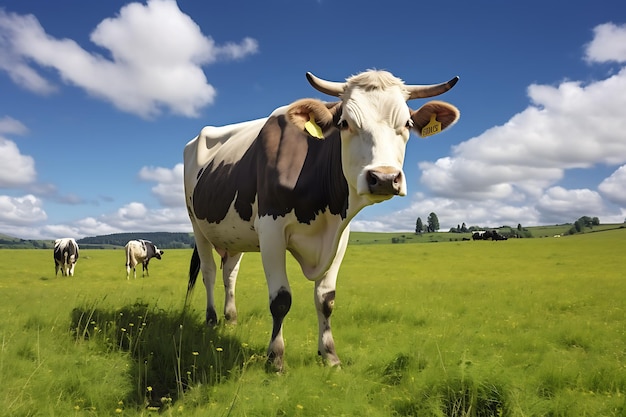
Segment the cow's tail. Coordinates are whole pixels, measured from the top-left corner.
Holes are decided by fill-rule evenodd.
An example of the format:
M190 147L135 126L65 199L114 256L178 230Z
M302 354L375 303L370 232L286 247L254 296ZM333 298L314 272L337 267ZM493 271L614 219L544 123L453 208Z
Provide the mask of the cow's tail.
M125 247L126 261L124 266L128 268L130 265L130 252L131 250L129 242Z
M187 292L185 301L185 305L187 305L190 295L194 287L199 273L201 264L199 254L196 246L194 246L194 250L191 258L189 270L189 278Z

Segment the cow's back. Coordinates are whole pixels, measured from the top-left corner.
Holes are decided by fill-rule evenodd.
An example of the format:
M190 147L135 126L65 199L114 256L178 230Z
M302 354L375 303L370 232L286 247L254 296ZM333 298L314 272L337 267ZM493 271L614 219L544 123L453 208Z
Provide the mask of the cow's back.
M126 265L134 268L138 264L143 262L146 256L146 252L145 248L140 242L135 240L131 240L125 245L126 255Z
M184 179L186 203L191 219L206 220L202 227L202 233L217 247L232 247L234 241L245 243L236 250L247 251L258 251L258 243L253 224L257 213L256 202L256 172L253 145L260 131L268 119L264 118L241 123L219 127L210 126L203 128L199 135L188 143L184 150ZM246 199L239 211L230 209L237 195L242 198L241 187L247 188ZM234 170L234 165L239 165L240 169ZM233 181L239 182L239 186L234 186ZM242 166L246 172L241 171Z

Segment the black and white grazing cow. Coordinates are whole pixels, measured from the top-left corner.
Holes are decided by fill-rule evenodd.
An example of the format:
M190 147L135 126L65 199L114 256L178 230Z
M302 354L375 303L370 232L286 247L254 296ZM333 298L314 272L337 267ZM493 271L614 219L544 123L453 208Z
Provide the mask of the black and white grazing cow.
M79 257L79 247L74 238L63 238L55 240L54 251L53 255L55 263L55 275L58 275L59 269L61 270L63 276L73 276L75 265Z
M141 240L130 240L125 246L127 279L129 279L130 271L132 267L134 279L136 276L136 265L140 263L142 264L142 276L147 275L149 276L148 266L150 259L155 258L160 259L164 251L159 250L151 241L139 239Z
M331 365L340 365L331 331L330 318L334 305L337 274L348 242L350 220L364 207L407 193L406 180L402 170L406 146L412 128L421 136L437 133L455 123L459 116L457 108L443 101L430 101L414 112L407 105L407 100L430 97L444 93L456 84L458 76L445 83L433 85L407 85L386 71L367 71L341 82L325 81L307 72L307 79L314 88L323 93L340 98L340 102L328 103L313 99L303 99L273 111L269 117L221 127L206 127L186 145L184 152L184 177L186 202L195 237L196 245L191 261L188 296L201 269L207 296L206 320L209 325L218 323L213 294L217 268L211 251L215 249L222 259L225 294L224 312L226 320L236 322L235 288L242 252L260 251L269 293L269 305L273 323L268 352L268 363L280 371L283 366L284 343L282 333L283 320L290 309L292 298L286 271L286 251L290 252L299 263L306 278L315 282L314 297L319 323L318 353Z

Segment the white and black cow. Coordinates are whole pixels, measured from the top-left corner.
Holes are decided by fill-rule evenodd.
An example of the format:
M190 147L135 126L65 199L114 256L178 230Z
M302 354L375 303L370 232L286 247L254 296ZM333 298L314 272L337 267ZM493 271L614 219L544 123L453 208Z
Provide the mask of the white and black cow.
M149 276L148 266L150 259L155 258L160 259L164 252L156 247L151 241L139 239L140 240L130 240L125 246L127 279L129 279L130 271L132 267L134 279L136 276L136 265L142 263L142 276L147 275Z
M207 296L206 321L210 324L218 323L213 294L217 268L211 251L215 249L222 259L225 294L224 314L227 321L236 322L235 288L242 252L260 251L268 287L273 326L268 351L268 362L278 370L283 368L284 343L282 333L283 320L290 309L292 298L286 271L286 251L290 252L299 263L306 278L315 282L314 297L319 326L318 353L331 365L340 365L331 331L330 317L333 310L337 275L348 241L350 220L364 207L407 193L403 164L406 146L412 129L420 136L437 133L455 123L459 117L459 109L443 101L430 101L414 112L407 105L407 100L437 96L452 88L458 80L458 76L445 83L432 85L407 85L387 71L367 71L340 82L325 81L307 72L307 79L314 88L323 93L340 98L340 102L328 103L313 99L303 99L277 109L266 118L220 127L206 127L186 145L184 152L184 177L186 202L195 237L196 245L191 261L188 296L201 269Z
M79 247L74 238L63 238L55 240L54 251L53 255L55 263L55 275L58 275L59 269L61 270L63 276L73 276L75 265L79 257Z

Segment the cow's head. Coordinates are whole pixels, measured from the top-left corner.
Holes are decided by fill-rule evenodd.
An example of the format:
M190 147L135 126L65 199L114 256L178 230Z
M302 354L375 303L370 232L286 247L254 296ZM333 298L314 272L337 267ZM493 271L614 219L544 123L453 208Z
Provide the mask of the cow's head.
M403 81L385 71L368 71L349 78L344 82L334 82L323 80L307 72L307 78L313 87L322 93L341 98L341 103L335 107L311 105L310 109L296 111L301 117L301 124L309 118L308 114L314 114L317 121L325 127L330 120L338 124L342 142L342 162L344 174L349 185L359 195L368 199L370 203L386 200L395 195L406 196L407 190L405 177L402 170L407 142L412 128L420 136L434 133L422 131L432 121L440 123L434 130L441 131L455 123L459 117L459 111L455 106L441 101L432 101L425 104L415 112L407 106L407 100L437 96L447 91L457 83L458 76L445 83L432 85L405 85ZM306 104L308 100L302 100L300 105Z

